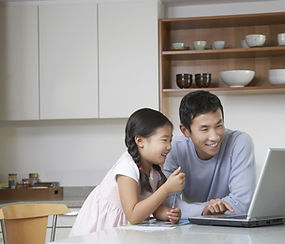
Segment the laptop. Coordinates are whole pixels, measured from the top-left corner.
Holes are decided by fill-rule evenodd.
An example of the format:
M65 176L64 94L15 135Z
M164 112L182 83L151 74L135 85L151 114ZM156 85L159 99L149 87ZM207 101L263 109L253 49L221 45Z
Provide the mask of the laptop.
M269 148L266 159L264 164L250 205L248 211L247 215L213 215L193 217L188 218L191 224L210 225L230 226L247 227L254 227L270 225L283 224L285 223L285 149L275 148Z

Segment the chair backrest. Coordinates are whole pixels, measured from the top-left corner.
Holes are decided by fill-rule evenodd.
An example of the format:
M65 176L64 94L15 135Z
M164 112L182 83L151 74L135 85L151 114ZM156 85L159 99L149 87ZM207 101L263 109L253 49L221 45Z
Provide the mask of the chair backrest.
M63 214L69 212L69 210L66 205L62 204L16 204L14 205L9 205L2 208L3 214L4 216L6 233L8 244L17 244L21 243L38 244L44 244L46 239L46 232L47 226L48 216L51 215Z
M0 209L0 220L4 219L4 217L2 209Z
M2 236L3 240L2 238L4 244L6 244L7 243L6 238L5 232L6 234L5 230L4 219L4 215L2 209L0 209L0 218L1 224Z

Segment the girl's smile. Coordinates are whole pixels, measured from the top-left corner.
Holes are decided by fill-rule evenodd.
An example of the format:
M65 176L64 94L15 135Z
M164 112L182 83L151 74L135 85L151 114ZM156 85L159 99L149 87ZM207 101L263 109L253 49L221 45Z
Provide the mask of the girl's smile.
M141 157L141 161L143 169L150 169L152 165L152 164L156 164L160 165L164 163L167 155L170 151L171 150L172 132L172 128L171 126L167 124L157 129L154 134L147 138L139 137L137 137L137 143Z

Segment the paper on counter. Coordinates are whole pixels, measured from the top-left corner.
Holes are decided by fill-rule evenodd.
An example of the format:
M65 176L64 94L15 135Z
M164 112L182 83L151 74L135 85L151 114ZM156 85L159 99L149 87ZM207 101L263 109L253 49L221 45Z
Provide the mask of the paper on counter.
M180 220L178 224L172 224L171 222L167 221L161 221L154 219L150 219L152 220L148 220L136 225L126 225L118 227L116 227L122 229L126 230L130 230L147 231L162 231L174 229L178 226L181 225L189 224L189 221L187 220Z
M123 230L130 230L143 231L147 232L160 231L164 231L174 229L177 227L173 226L169 227L163 226L149 226L133 225L124 225L126 226L122 226L116 227Z

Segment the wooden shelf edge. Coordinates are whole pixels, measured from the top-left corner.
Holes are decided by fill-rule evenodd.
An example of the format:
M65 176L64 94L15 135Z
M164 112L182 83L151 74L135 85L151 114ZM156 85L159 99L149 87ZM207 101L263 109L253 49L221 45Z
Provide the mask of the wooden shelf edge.
M247 93L253 94L251 93L258 94L269 94L284 93L285 91L285 85L277 85L273 86L269 86L251 87L236 87L232 88L230 87L210 88L197 88L181 89L177 88L173 89L163 89L162 92L164 94L173 94L186 93L195 91L200 90L205 90L211 92L218 92L221 94L235 94L240 93L238 94L245 93L249 94Z
M276 54L271 52L276 52L285 51L285 46L271 46L269 47L263 47L243 48L228 48L217 50L210 49L202 50L181 50L175 51L177 50L172 50L162 51L162 56L189 55L201 55L205 54L210 55L231 54L235 54L237 53L241 54L243 53L244 54L249 53L247 54L259 53L271 55L274 54L274 55Z

